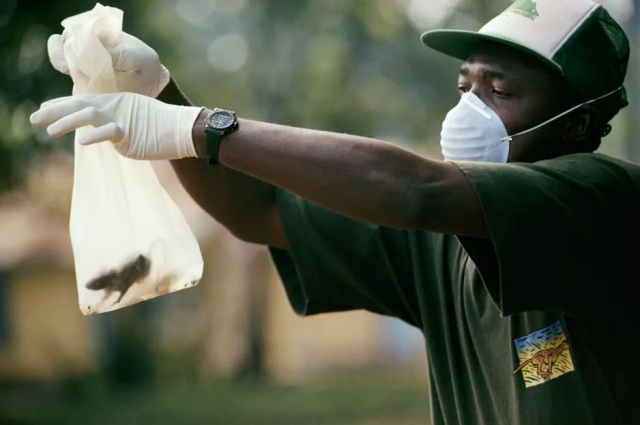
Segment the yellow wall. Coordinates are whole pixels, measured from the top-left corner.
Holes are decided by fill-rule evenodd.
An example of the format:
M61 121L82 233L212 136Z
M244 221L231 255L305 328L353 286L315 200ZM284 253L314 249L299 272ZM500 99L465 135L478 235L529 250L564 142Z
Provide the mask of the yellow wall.
M302 318L296 315L289 304L279 277L265 247L242 243L223 232L205 252L205 276L200 284L204 286L204 308L207 313L204 317L207 325L201 335L206 342L208 368L214 373L231 374L237 369L247 349L245 336L248 330L250 313L257 309L264 315L265 349L266 363L270 375L284 381L296 381L330 369L367 366L378 361L380 339L380 317L364 311L320 315ZM192 324L190 328L194 329L198 326Z
M0 352L0 375L7 377L17 376L26 378L47 379L82 372L92 365L89 331L89 321L80 312L77 302L76 282L73 273L65 272L37 272L21 271L11 274L8 291L7 310L9 332L8 343Z

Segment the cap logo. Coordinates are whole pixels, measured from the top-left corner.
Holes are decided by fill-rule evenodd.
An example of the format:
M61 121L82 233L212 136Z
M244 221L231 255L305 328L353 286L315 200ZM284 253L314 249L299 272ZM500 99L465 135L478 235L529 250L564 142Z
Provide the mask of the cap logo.
M537 9L536 4L533 0L517 0L504 12L509 12L514 13L529 19L534 20L539 16Z

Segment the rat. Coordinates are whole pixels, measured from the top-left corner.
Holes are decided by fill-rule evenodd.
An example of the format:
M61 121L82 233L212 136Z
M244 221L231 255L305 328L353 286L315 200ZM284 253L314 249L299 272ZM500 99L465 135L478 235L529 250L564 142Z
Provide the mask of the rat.
M114 305L120 302L131 286L143 280L149 275L151 262L146 256L140 254L133 260L127 263L119 270L112 270L98 277L93 279L86 284L86 288L92 290L105 290L105 294L104 299L108 298L113 292L119 292L120 294Z

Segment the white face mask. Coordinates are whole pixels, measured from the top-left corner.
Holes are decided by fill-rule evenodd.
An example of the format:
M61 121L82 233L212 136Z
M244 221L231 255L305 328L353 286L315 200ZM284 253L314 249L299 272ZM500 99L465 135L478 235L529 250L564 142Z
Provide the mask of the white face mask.
M454 161L458 160L482 162L507 163L509 151L509 141L513 138L537 129L561 117L586 104L591 103L613 94L623 87L619 88L599 97L580 104L546 121L527 130L509 136L505 127L498 115L478 97L470 92L464 93L461 97L460 101L446 116L442 125L441 138L442 153L447 161Z
M460 160L484 162L506 163L509 151L509 143L501 141L508 136L506 129L498 115L473 93L467 92L462 95L459 103L446 116L442 125L441 138L441 147L445 160L452 161Z

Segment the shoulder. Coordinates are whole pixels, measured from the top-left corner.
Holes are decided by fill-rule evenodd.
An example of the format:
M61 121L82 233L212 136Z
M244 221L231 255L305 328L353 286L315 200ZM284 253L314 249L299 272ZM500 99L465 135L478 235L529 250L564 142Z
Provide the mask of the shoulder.
M578 180L585 184L591 184L601 188L612 185L620 189L640 188L640 165L620 159L615 158L599 153L583 153L563 156L551 160L541 161L532 165L540 170L546 170L551 173L558 173L566 175L568 178Z
M486 164L469 163L461 165L476 191L486 218L495 216L508 222L518 215L534 220L541 211L558 215L572 216L578 213L590 215L596 210L608 214L614 212L631 214L640 213L640 166L600 154L574 154L532 163Z
M561 190L565 189L596 186L601 189L608 185L626 181L628 186L632 180L631 175L636 176L636 181L640 182L640 166L599 154L587 153L567 155L534 163L514 162L505 164L462 162L455 163L467 176L477 190L482 187L493 190L498 189L512 189L518 190L522 187L538 188L543 187L550 189L556 188Z
M623 171L627 172L640 173L640 165L620 159L614 158L605 154L595 153L580 153L576 154L566 155L552 159L536 162L534 165L545 167L575 171L579 170L588 171L603 171L608 169L614 171Z

